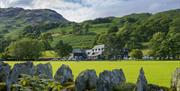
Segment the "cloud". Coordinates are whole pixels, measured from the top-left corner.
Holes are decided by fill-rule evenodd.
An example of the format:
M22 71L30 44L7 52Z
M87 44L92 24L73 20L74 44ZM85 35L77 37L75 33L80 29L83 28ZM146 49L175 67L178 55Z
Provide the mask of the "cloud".
M69 20L78 22L90 19L98 18L98 17L117 16L121 16L133 13L137 13L148 12L153 13L167 10L180 8L180 0L1 0L0 3L0 7L20 7L34 9L42 9L46 8L55 10Z

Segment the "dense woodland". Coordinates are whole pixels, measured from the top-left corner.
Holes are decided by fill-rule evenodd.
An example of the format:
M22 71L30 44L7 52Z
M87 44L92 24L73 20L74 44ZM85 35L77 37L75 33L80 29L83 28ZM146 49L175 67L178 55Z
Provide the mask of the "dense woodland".
M0 14L0 20L5 20L2 22L0 22L0 57L4 58L21 59L37 59L41 56L42 52L49 51L54 51L61 57L67 57L71 53L73 48L87 49L91 48L95 45L101 44L105 44L106 48L105 54L105 58L108 59L115 56L115 57L122 54L124 48L129 49L131 57L135 59L142 59L143 56L149 56L155 59L179 59L180 57L180 9L166 11L154 14L147 13L135 14L128 15L121 17L113 17L99 18L78 23L68 21L54 11L46 10L38 10L41 16L36 16L36 12L32 11L32 15L25 16L26 14L23 16L22 12L31 12L25 10L21 10L21 17L19 16L9 14L5 9L0 9L1 12L4 12L4 16ZM43 16L44 12L51 14L51 17ZM10 26L7 19L12 20L13 26L9 27ZM16 10L18 8L10 8L11 12ZM36 21L38 17L39 21ZM28 21L29 18L32 21Z

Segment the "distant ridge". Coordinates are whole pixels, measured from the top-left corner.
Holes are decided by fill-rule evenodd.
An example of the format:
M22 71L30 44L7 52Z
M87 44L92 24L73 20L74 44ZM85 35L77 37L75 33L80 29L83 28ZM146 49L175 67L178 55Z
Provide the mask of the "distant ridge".
M43 23L65 23L70 22L66 19L60 14L55 11L48 9L36 9L30 10L32 9L15 8L0 8L0 28L2 29L6 29L22 27L28 25L33 25Z

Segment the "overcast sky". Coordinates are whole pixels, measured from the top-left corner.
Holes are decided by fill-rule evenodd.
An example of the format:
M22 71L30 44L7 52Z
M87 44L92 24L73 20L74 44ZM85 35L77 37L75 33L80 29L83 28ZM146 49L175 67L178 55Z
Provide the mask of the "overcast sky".
M0 8L15 7L20 7L28 9L51 9L55 10L59 13L61 14L67 19L71 21L75 21L78 22L90 19L92 19L100 17L115 16L121 16L133 13L149 12L152 13L169 10L171 9L175 9L179 8L180 10L180 0L0 0Z

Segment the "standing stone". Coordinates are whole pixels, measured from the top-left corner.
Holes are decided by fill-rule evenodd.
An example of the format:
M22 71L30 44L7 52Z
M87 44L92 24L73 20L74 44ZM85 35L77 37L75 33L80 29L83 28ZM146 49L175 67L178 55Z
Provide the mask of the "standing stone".
M10 75L10 79L11 83L17 83L19 78L21 74L23 74L32 75L30 76L34 75L34 66L32 62L24 62L26 63L21 63L15 64L12 70Z
M9 75L10 71L10 67L7 63L1 62L0 63L0 82L7 82L8 80Z
M40 77L45 76L45 78L49 79L53 79L52 72L52 65L49 63L45 64L38 64L35 68L35 75L36 75Z
M173 77L172 75L171 87L177 89L175 90L180 91L180 68L176 68L176 70L174 72Z
M113 91L114 87L115 87L121 84L126 82L126 81L123 71L120 69L116 69L112 71L105 71L101 73L100 72L99 78L97 83L97 87L96 90L99 91Z
M126 81L125 75L124 74L122 70L123 69L116 69L111 72L114 74L113 79L114 81L111 82L116 85Z
M87 91L91 90L96 89L97 80L98 78L96 74L96 71L94 70L87 70L82 72L78 75L78 76L75 82L75 91Z
M141 68L140 71L138 79L136 85L136 91L147 91L147 85L148 85L144 72L143 68Z
M9 75L11 70L9 65L7 63L1 62L0 63L0 83L3 82L7 83L6 84L6 91L10 91L10 86Z
M63 85L67 82L73 82L73 76L72 71L68 65L64 65L64 63L57 71L54 77L55 81L59 82Z

